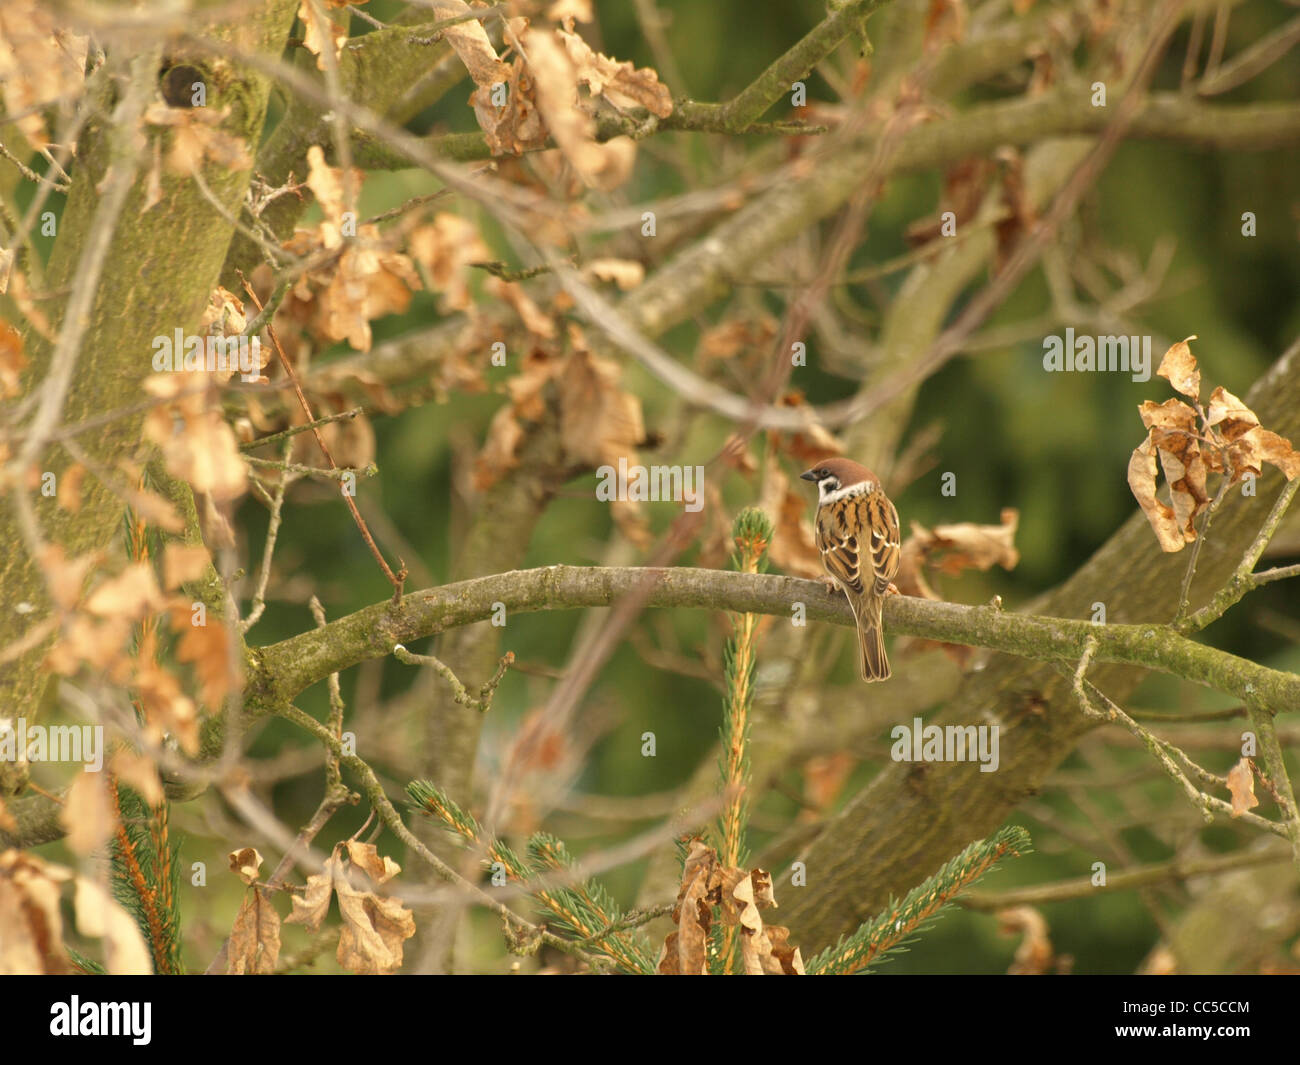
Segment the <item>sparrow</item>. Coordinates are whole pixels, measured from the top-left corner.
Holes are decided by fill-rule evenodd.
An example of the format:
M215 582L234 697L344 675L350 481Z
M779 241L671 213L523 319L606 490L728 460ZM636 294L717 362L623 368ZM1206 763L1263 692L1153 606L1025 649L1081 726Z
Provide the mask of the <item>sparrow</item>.
M888 679L891 673L883 642L882 604L899 567L901 535L898 514L877 477L867 468L846 458L830 458L800 475L802 479L817 483L819 494L815 523L815 541L829 579L845 593L855 617L861 649L861 673L865 682Z

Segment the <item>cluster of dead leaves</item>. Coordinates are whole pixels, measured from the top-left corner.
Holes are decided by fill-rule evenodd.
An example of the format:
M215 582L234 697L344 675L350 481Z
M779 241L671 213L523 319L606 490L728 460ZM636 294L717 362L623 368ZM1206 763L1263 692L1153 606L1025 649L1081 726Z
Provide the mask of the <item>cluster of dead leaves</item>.
M1020 556L1015 544L1019 513L1015 508L1006 508L1000 513L1000 524L988 525L968 522L939 525L931 530L916 522L911 522L911 534L902 544L899 570L894 583L902 594L934 600L941 599L926 580L926 569L946 575L956 575L968 569L987 571L996 564L1009 571L1018 564Z
M199 742L198 706L184 691L179 677L158 662L158 637L152 622L161 614L167 614L176 639L176 659L194 666L200 704L214 711L220 709L226 697L242 683L237 664L232 664L230 634L218 618L195 625L191 597L181 594L181 584L201 577L211 563L205 546L173 544L164 547L162 588L152 565L144 561L128 563L117 574L95 576L99 556L90 554L69 558L59 545L48 546L39 560L61 621L58 636L46 656L44 668L61 675L72 675L84 668L132 692L143 714L146 736L157 744L170 735L185 753L197 754ZM133 650L130 644L136 632L141 634Z
M303 894L294 894L292 914L282 923L304 925L312 934L318 933L330 909L331 898L337 899L342 922L336 957L342 967L357 974L381 974L394 972L403 962L403 943L415 933L414 915L397 899L378 894L376 890L391 881L402 869L393 859L379 855L374 845L348 840L336 845L322 871L309 877ZM277 969L281 944L281 919L270 903L269 890L257 881L262 858L254 848L244 848L229 854L230 867L250 888L233 925L228 949L227 974L271 974Z
M68 115L83 91L89 37L74 34L60 27L61 13L39 0L7 0L0 8L0 82L4 87L4 110L17 116L14 123L34 148L49 144L48 130L43 109L58 104Z
M710 935L715 921L737 929L743 970L748 975L804 975L804 965L799 949L789 943L789 928L765 923L762 911L776 907L770 874L758 868L748 872L722 866L715 850L698 839L693 839L684 866L681 886L671 918L678 927L665 938L656 970L661 975L708 975Z
M522 370L505 383L510 401L494 415L475 467L475 487L482 492L520 464L520 449L526 434L548 422L557 429L562 465L578 470L608 465L616 468L621 457L631 466L637 463L637 448L644 444L646 437L640 399L620 387L622 369L617 362L592 354L580 326L569 323L567 353L561 355L538 346L525 358ZM641 546L649 542L648 528L637 501L615 500L612 504L614 518L626 537Z
M584 185L609 190L621 185L631 173L636 153L635 141L625 135L599 142L595 114L596 99L603 99L619 111L639 106L661 119L673 113L671 96L654 71L595 52L573 29L575 20L590 20L590 8L582 4L555 4L550 12L562 25L533 29L525 18L508 19L506 37L517 53L509 65L497 56L481 26L449 39L477 85L469 100L493 155L513 155L554 144Z
M1170 346L1156 372L1167 379L1173 388L1192 402L1172 398L1160 405L1146 400L1138 409L1148 436L1131 456L1127 480L1163 551L1175 552L1196 539L1195 521L1212 503L1206 486L1209 472L1226 475L1234 485L1249 475L1260 476L1264 463L1276 466L1290 480L1300 474L1300 455L1286 438L1262 428L1258 418L1241 400L1220 386L1215 388L1205 406L1200 403L1200 371L1187 343L1193 336ZM1157 499L1157 456L1169 487L1170 504Z
M60 865L14 848L0 853L0 975L66 974L72 971L64 943L62 902L65 885L72 884L72 905L78 934L103 941L104 966L111 975L153 975L149 951L134 919L100 884Z
M438 298L441 311L473 311L469 282L471 264L489 259L490 253L473 224L451 213L437 213L431 221L394 226L385 236L375 224L354 224L342 170L328 165L319 145L308 148L308 185L323 213L323 220L314 228L299 228L284 246L297 256L309 257L312 265L297 280L277 312L274 324L291 351L291 339L300 328L307 328L314 337L332 342L345 340L356 350L369 351L372 343L371 320L408 310L413 293L424 288L420 272ZM363 175L354 169L351 178L352 201L360 189ZM404 240L406 252L396 250Z

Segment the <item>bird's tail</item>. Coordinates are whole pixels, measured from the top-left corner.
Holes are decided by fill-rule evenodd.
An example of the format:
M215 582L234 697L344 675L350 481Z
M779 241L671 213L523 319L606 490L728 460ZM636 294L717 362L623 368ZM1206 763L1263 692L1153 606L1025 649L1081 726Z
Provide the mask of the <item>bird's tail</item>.
M881 617L882 605L880 598L865 599L854 606L861 652L861 672L863 680L868 683L888 679L892 674L885 650Z

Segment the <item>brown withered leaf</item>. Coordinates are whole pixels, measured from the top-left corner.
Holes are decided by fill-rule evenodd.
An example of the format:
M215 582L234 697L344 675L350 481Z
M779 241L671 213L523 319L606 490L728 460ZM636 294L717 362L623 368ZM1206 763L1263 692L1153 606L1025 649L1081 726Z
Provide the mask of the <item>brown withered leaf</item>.
M144 438L160 447L168 473L188 481L196 490L211 496L217 503L227 503L241 496L247 488L247 469L241 458L233 432L221 416L216 393L196 389L207 378L217 387L217 375L196 371L182 374L155 374L146 379L144 387L151 395L172 401L154 407L146 417L143 432Z
M912 522L912 535L927 562L938 563L939 571L952 576L972 567L984 571L998 565L1007 570L1015 568L1020 558L1015 542L1019 514L1016 508L1006 508L1001 511L999 525L959 523L940 525L929 531L917 523Z
M800 821L816 821L822 813L830 809L841 794L858 760L851 752L839 751L831 754L813 756L804 762L802 769L804 783L803 792L805 804L799 815Z
M230 117L230 107L219 109L210 107L176 108L156 100L148 106L144 114L144 121L148 124L171 129L171 143L164 160L165 169L171 173L187 175L198 172L206 160L231 171L251 170L252 160L246 141L222 129L222 123Z
M629 467L637 464L637 449L646 439L640 399L620 387L622 368L617 362L594 355L586 349L584 337L578 327L570 325L570 338L574 349L558 379L561 437L566 456L575 463L595 467L606 465L617 469L620 458L625 459ZM611 504L613 517L624 535L635 545L644 546L650 542L650 534L638 502L616 498Z
M415 934L414 916L399 900L378 895L366 886L379 887L400 873L400 866L387 857L380 857L372 845L347 841L336 845L321 874L310 876L305 895L294 897L292 914L285 923L305 925L312 932L318 931L328 910L331 891L337 899L343 921L336 956L342 966L356 973L373 974L392 972L402 964L404 941ZM342 852L346 849L350 860L345 863Z
M649 68L636 69L631 61L618 61L592 50L580 36L558 29L556 31L576 69L578 79L585 83L593 95L602 95L614 105L621 108L640 106L661 118L667 117L673 110L671 94L667 87L659 82L657 73Z
M1262 472L1262 462L1271 464L1280 469L1288 481L1300 474L1300 455L1288 439L1264 428L1255 428L1228 447L1234 466L1234 480L1240 480L1248 469L1258 474Z
M63 943L63 926L60 905L61 888L74 876L70 870L32 854L13 848L0 851L0 976L53 975L67 973L70 967Z
M1132 453L1129 464L1127 478L1130 489L1151 526L1163 551L1174 552L1182 550L1186 542L1183 531L1172 508L1158 499L1156 493L1158 468L1156 451L1149 437Z
M322 923L328 912L333 890L333 858L325 862L325 871L308 877L305 892L292 895L292 913L284 922L288 924L301 924L314 934L319 931Z
M69 559L63 547L58 544L50 544L42 552L39 563L52 598L58 607L66 611L74 607L80 600L88 576L99 562L98 554L86 554Z
M1019 244L1032 230L1036 221L1036 212L1026 188L1024 157L1015 147L1006 147L998 150L995 156L1001 175L1000 201L1005 212L995 224L996 250L994 265L994 274L1001 272Z
M86 600L85 608L89 613L102 617L121 617L138 621L161 610L165 601L157 585L152 567L147 562L129 563L117 576L106 579L93 590Z
M268 892L256 885L246 893L232 926L228 944L227 975L269 975L275 973L281 947L281 919L272 905Z
M164 793L155 762L148 756L124 747L119 747L113 754L109 762L109 768L114 777L137 793L148 805L156 807L164 802Z
M0 84L4 85L5 110L16 117L15 124L33 147L40 148L50 143L43 110L49 105L58 103L67 111L82 93L89 38L61 28L62 13L39 0L7 0L0 8Z
M355 891L345 883L336 880L335 891L344 923L336 954L339 964L357 974L381 974L395 971L403 962L403 942L415 934L414 914L397 899L379 896L372 893Z
M0 320L0 398L12 398L21 394L21 374L28 362L24 350L23 338L17 329L4 320Z
M74 903L77 930L83 935L103 939L104 965L109 975L153 975L154 971L148 947L133 916L99 884L83 876L76 876L74 883Z
M484 132L486 142L492 155L515 155L531 150L545 147L550 132L537 105L534 71L519 56L509 65L499 64L502 74L492 82L480 82L469 98L478 123ZM506 85L505 103L499 106L493 102L493 84Z
M645 276L645 269L643 264L634 260L611 258L599 258L586 262L582 272L602 281L615 283L620 290L627 291L641 284Z
M1259 805L1254 789L1254 768L1250 759L1243 757L1227 773L1227 785L1231 795L1232 816L1237 817Z
M721 878L721 869L715 851L698 839L693 839L684 864L680 890L671 917L678 930L668 933L655 972L664 975L707 975L707 949L712 920L712 906L717 899Z
M770 875L762 869L745 870L722 867L715 850L698 839L693 839L684 864L681 885L671 918L678 928L667 935L655 972L664 975L707 975L709 934L715 919L739 930L739 947L745 973L752 975L804 974L804 967L798 948L790 946L788 928L765 924L761 911L777 907Z
M490 251L484 243L477 228L469 221L449 212L438 212L430 223L416 227L407 237L406 247L412 259L424 269L433 291L437 293L441 311L466 310L472 305L468 281L471 275L470 264L490 259Z
M956 162L945 171L944 186L937 215L924 217L908 225L905 231L905 238L910 246L920 246L943 236L943 214L951 211L959 231L976 216L995 168L991 160L981 156L971 156Z
M507 67L499 59L481 20L474 19L444 27L441 33L451 46L477 86L487 86L507 80ZM470 9L459 0L439 0L434 4L435 18L443 19L467 13Z
M764 313L757 315L745 315L726 319L709 328L700 337L699 352L705 359L728 360L743 351L759 354L765 353L775 337L778 326L777 320L771 314Z
M807 427L794 432L772 432L771 437L774 448L779 452L792 458L801 470L813 467L825 459L844 455L844 444L820 423L810 421ZM779 405L788 408L806 408L807 404L801 392L792 392L782 397Z
M740 945L745 974L750 975L804 975L804 965L798 948L790 945L788 928L765 924L760 911L777 905L772 889L770 874L762 870L755 869L739 880L731 892L732 896L740 905L738 920L741 930Z
M57 502L60 507L72 513L79 512L81 505L81 495L86 469L82 464L76 463L71 466L58 478L57 495Z
M198 682L199 701L213 711L219 710L230 693L242 683L242 676L237 672L238 666L231 653L231 636L219 618L210 618L208 624L196 625L192 623L193 616L189 602L181 602L173 606L171 613L172 628L179 636L176 649L177 661L193 664Z
M129 685L135 692L145 717L146 733L153 742L161 742L165 734L173 736L184 751L192 755L198 753L198 711L192 700L184 693L177 677L156 662L156 636L150 631L140 642L139 653L132 664L134 668L129 679Z
M363 843L350 839L344 842L352 866L366 873L376 886L382 885L392 879L401 872L401 866L388 856L380 856L375 845Z
M556 324L554 319L542 312L519 282L509 282L494 276L487 279L486 288L489 293L505 301L515 310L526 329L531 333L542 338L551 339L556 336Z
M1229 442L1235 441L1260 425L1258 418L1240 399L1219 385L1212 393L1206 409L1208 425L1216 429L1222 438Z
M67 794L60 812L60 820L67 832L66 841L69 848L77 855L85 856L95 851L111 838L116 828L117 820L106 779L102 773L84 771L77 774Z
M315 56L317 68L322 71L326 70L327 66L323 56L327 49L332 50L336 61L341 54L348 35L347 29L332 20L322 10L318 10L309 0L302 0L296 14L304 25L303 46Z
M1200 374L1197 361L1191 352L1188 342L1198 338L1192 335L1173 345L1166 351L1156 372L1167 379L1175 390L1195 401L1199 401L1200 387Z
M1021 934L1023 938L1015 953L1012 965L1008 968L1008 975L1043 975L1051 972L1057 960L1050 938L1047 921L1039 911L1031 906L1019 906L1000 910L996 913L999 923L999 932L1004 935Z
M229 852L228 857L229 870L234 873L247 885L252 885L257 881L263 858L255 848L245 847Z
M592 6L592 0L554 0L547 9L546 16L551 21L565 23L567 28L572 29L572 24L567 20L574 20L585 23L593 21L594 16Z
M192 544L168 543L164 546L163 563L164 586L169 590L174 590L180 587L183 583L196 580L203 576L211 562L208 550L202 543Z
M123 486L121 493L137 516L148 523L165 532L178 533L184 529L184 522L175 507L163 497L149 491L128 486Z

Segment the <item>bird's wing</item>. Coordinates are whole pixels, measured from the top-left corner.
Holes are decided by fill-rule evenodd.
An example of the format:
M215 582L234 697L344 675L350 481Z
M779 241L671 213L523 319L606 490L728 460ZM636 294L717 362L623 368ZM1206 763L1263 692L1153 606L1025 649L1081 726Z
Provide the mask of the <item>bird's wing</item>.
M818 519L815 538L825 569L837 582L854 595L860 596L864 594L864 585L862 579L858 536L849 528L861 528L856 523L848 524L853 512L862 500L844 500L824 508Z
M899 569L901 540L900 521L895 507L883 492L874 492L865 498L861 505L867 508L863 517L871 531L871 560L876 593L883 595Z

